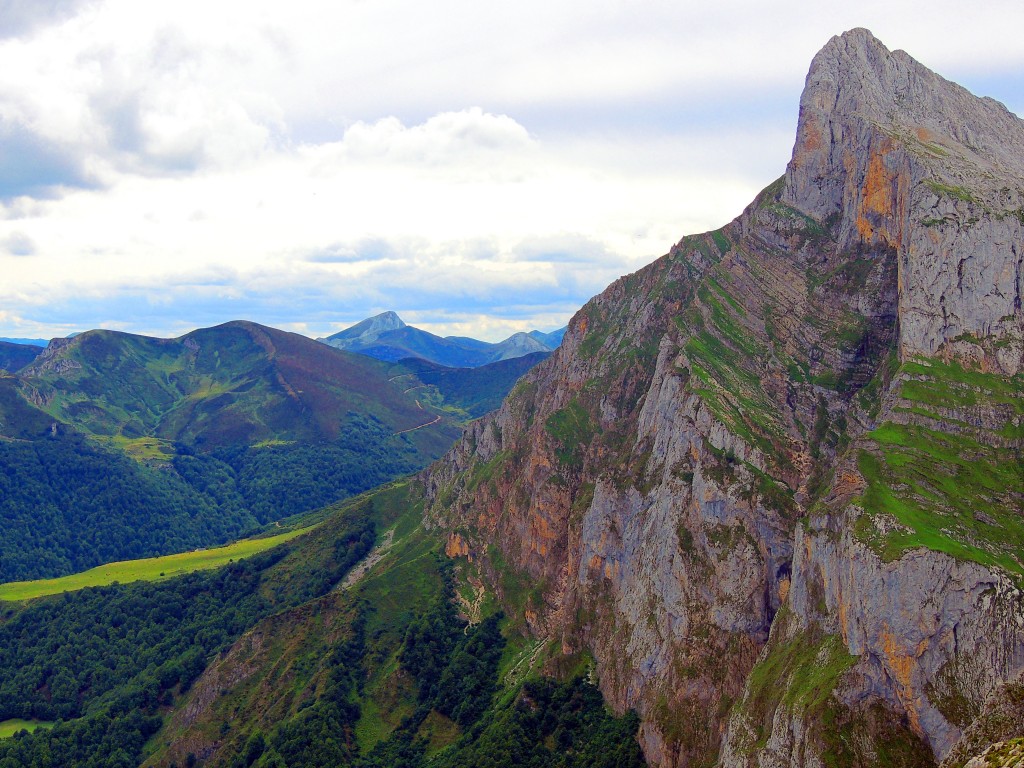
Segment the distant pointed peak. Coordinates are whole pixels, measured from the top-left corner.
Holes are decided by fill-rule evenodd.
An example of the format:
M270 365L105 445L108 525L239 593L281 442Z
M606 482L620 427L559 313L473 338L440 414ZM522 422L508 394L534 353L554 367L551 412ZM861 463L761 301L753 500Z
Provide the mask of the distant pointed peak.
M374 322L375 326L381 328L386 327L390 329L397 329L405 327L407 325L399 316L396 312L389 310L368 319Z
M326 338L327 342L344 349L357 341L361 343L370 343L384 334L406 328L407 324L393 311L389 310L361 321L337 333L331 335Z

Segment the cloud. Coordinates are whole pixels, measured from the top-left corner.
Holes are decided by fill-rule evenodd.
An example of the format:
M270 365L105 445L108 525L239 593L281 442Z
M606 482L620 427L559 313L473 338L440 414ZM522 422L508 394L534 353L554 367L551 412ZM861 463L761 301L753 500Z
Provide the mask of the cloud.
M869 0L843 7L785 0L769 5L727 0L714 5L655 0L644 4L523 1L500 5L457 0L290 4L266 0L149 4L120 0L0 2L0 252L33 251L32 258L5 258L0 306L35 328L28 336L105 323L148 332L171 331L243 317L320 334L384 309L397 309L427 327L450 327L472 336L471 322L492 333L561 326L579 305L614 279L657 258L683 235L724 225L784 169L792 146L799 94L811 57L830 36L852 26L867 25L885 42L1021 111L1024 9L1017 0L991 0L965 17L954 0L935 0L929 14L902 0ZM948 18L958 18L957 36L947 35Z
M0 200L8 201L23 196L50 198L69 188L90 188L96 185L71 149L37 135L24 127L7 121L0 117Z
M341 264L383 260L395 258L398 254L393 244L382 238L365 238L351 244L335 243L313 250L301 256L304 260L312 263L331 264Z
M74 15L88 0L0 0L0 39L15 37L29 33L41 27L62 22Z
M36 254L36 247L34 243L28 236L21 232L12 232L12 233L2 240L0 240L0 248L6 251L9 255L16 256L30 256Z
M372 124L357 122L346 130L338 148L345 159L352 160L385 158L392 162L413 163L436 165L464 157L468 153L489 153L514 152L530 147L531 140L525 128L508 116L485 113L478 106L456 112L445 112L431 117L421 124L406 128L395 116L379 120Z
M579 234L560 233L546 236L527 238L517 245L513 252L514 259L524 261L558 263L589 263L596 264L622 261L622 256L610 253L605 244L598 242L591 237Z

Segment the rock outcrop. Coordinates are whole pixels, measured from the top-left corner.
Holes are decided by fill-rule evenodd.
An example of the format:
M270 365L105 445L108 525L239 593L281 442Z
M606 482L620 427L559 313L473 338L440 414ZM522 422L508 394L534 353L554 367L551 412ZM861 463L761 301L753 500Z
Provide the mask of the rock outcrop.
M900 355L933 355L956 339L975 346L982 339L998 348L994 361L1011 376L1023 366L1021 298L1024 293L1024 132L1019 119L993 99L980 99L922 66L902 51L890 52L867 31L859 28L833 40L814 58L800 105L800 120L793 157L788 169L782 200L820 222L838 219L837 238L842 249L884 243L899 251Z
M448 555L470 558L534 635L555 639L562 653L591 652L602 690L614 709L640 712L642 746L651 765L810 766L829 764L932 764L953 753L993 693L1024 670L1024 605L1021 600L1024 491L1024 312L1024 124L995 101L976 98L899 52L891 52L863 29L830 40L812 64L801 105L796 147L786 174L723 230L685 238L657 262L616 282L573 317L560 350L526 376L494 416L474 425L445 459L425 474L431 523L449 531Z

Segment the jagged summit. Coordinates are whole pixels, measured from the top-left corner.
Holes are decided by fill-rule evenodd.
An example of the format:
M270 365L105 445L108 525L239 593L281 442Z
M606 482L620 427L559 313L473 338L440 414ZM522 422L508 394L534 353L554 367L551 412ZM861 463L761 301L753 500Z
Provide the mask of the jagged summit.
M1020 267L1024 228L1024 123L995 100L978 97L939 76L902 51L890 51L866 29L856 29L833 38L813 60L801 100L798 128L792 159L787 168L781 201L833 230L840 248L879 247L895 250L899 269L900 356L932 355L945 345L952 355L971 360L987 359L990 364L1013 374L1024 365L1024 332L1020 312L1024 273ZM986 347L971 339L994 338Z
M1020 152L1024 138L1019 119L1002 104L994 99L976 96L963 87L940 76L902 50L891 51L867 29L857 28L832 38L812 60L801 101L801 115L809 107L844 115L857 115L882 124L921 127L946 135L979 153L991 155L1020 172L1024 167L1024 157Z
M942 175L1000 178L1024 176L1024 123L994 99L976 97L964 88L937 75L903 51L890 51L866 29L855 29L831 39L812 61L801 100L797 138L787 176L786 201L810 214L825 217L839 210L840 193L849 158L841 149L853 147L873 128L895 143L910 143L916 157Z

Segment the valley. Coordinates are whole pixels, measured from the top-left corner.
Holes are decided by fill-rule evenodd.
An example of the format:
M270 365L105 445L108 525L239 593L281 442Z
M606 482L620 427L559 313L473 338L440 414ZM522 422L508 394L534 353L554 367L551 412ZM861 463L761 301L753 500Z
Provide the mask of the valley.
M337 350L297 335L240 322L194 332L179 339L159 339L95 330L52 343L12 374L0 375L0 453L7 471L0 484L4 490L6 533L0 533L0 582L62 576L114 561L181 552L226 543L270 523L318 508L421 468L448 448L465 421L495 407L518 377L544 356L532 355L470 369L450 369L423 361L387 363Z
M992 99L980 99L860 28L832 38L810 63L790 164L732 222L714 231L685 236L662 258L614 282L577 312L554 348L473 367L403 357L413 344L469 347L419 335L391 312L325 339L387 348L378 359L242 321L164 341L97 330L54 344L0 381L1 486L8 525L0 544L4 574L64 570L136 545L144 528L154 549L194 548L189 538L226 541L278 523L291 529L277 536L132 563L80 575L82 588L3 585L23 596L0 604L0 722L53 724L0 742L0 766L303 767L810 768L860 766L959 768L1016 759L1024 719L1024 122Z

